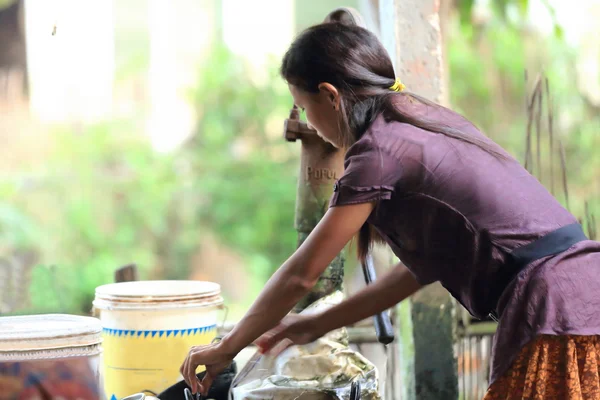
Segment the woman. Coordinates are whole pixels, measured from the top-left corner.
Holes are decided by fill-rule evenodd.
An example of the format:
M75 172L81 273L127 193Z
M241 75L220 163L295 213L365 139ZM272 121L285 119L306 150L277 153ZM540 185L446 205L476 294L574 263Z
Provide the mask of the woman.
M182 374L193 389L205 393L216 375L245 347L255 341L266 351L285 338L297 344L309 343L327 332L351 324L394 306L427 284L438 281L477 318L492 316L500 320L494 344L490 387L485 399L600 399L599 361L600 357L600 294L600 243L587 240L576 220L512 157L458 114L402 90L386 51L373 34L361 28L332 23L311 27L297 38L284 57L280 70L298 107L305 111L307 120L325 140L339 148L347 148L344 175L336 182L330 208L309 237L272 277L246 315L220 343L192 348L181 368ZM387 275L323 314L310 317L286 316L295 304L309 291L335 255L358 233L359 257L364 257L373 241L383 239L401 260ZM194 375L197 365L206 365L208 373L200 384Z

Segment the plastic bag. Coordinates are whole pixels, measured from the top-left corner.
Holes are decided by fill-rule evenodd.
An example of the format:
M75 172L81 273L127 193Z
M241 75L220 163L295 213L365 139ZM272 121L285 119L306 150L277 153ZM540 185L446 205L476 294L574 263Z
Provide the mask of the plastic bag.
M256 355L250 366L242 371L232 386L229 397L233 400L262 400L266 399L281 400L324 400L329 399L350 400L351 382L358 379L361 389L361 400L381 400L378 391L378 372L374 365L359 353L349 348L347 330L343 328L331 332L314 342L306 345L293 345L275 357L267 355L260 356ZM343 294L339 291L317 301L302 312L302 314L316 313L340 303L343 299Z

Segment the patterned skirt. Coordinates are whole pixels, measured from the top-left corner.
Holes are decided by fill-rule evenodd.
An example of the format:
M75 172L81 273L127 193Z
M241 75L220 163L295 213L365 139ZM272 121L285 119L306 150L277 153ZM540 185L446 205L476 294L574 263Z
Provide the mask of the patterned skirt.
M509 370L492 384L485 395L484 400L592 400L600 399L600 336L559 336L541 335L524 347Z

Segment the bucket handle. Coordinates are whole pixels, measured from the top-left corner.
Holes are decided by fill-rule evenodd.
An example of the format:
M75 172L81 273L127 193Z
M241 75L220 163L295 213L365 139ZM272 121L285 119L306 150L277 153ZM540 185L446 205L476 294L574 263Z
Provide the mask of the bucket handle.
M217 327L217 332L222 332L225 326L226 321L228 316L229 311L229 307L224 304L219 305L219 309L224 310L223 317L221 321L220 326Z

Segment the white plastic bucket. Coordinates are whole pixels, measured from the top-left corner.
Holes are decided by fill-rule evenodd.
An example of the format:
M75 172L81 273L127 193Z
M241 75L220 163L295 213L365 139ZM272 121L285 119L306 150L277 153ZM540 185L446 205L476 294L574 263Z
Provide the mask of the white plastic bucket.
M105 285L97 288L94 303L95 312L99 315L103 326L104 350L103 372L106 395L110 399L118 399L140 392L149 392L158 394L181 379L179 369L191 347L210 343L216 336L219 311L223 306L223 300L220 294L220 285L211 282L193 281L138 281Z
M0 317L0 392L8 398L38 398L42 389L54 398L78 398L84 400L104 399L100 374L101 336L102 327L99 320L95 318L71 315L50 314L42 315Z

